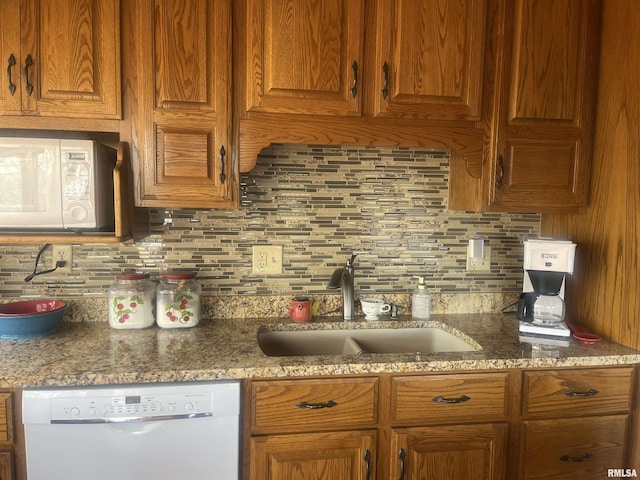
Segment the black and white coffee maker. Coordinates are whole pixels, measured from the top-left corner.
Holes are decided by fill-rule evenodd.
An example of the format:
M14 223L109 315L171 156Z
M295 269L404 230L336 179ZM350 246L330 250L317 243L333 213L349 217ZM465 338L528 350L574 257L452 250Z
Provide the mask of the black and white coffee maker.
M565 283L566 275L573 272L576 245L569 241L536 239L524 241L524 271L523 292L520 296L518 304L517 314L519 332L558 337L569 337L571 333L565 322Z

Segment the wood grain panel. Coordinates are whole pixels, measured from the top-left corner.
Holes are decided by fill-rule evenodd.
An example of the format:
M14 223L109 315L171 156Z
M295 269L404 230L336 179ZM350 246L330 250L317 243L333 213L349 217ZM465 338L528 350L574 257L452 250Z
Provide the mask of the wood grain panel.
M406 477L400 476L399 478L430 480L501 480L505 478L505 468L507 424L477 424L475 425L459 425L435 427L421 427L393 429L391 452L405 451L404 469L401 465L397 454L391 457L391 471L395 473L405 471Z
M524 448L523 452L524 470L524 480L596 479L603 478L608 468L620 468L624 463L624 440L626 436L628 418L627 414L617 416L590 417L575 419L563 419L528 421L523 423Z
M581 5L583 0L518 0L516 10L516 30L514 34L514 56L511 89L512 93L509 108L509 122L532 119L546 119L558 123L579 126L580 95L582 91L581 73L585 59L579 46L583 42L581 36L586 34L582 26L586 10Z
M24 86L22 79L22 61L20 43L20 23L16 20L20 15L20 0L3 0L2 5L2 14L0 18L0 60L2 67L2 75L0 75L0 115L8 113L18 114L21 109L21 97ZM11 83L16 86L13 95L10 93L9 84L8 69L10 69L11 77ZM13 55L14 66L9 66L9 58Z
M567 291L567 306L568 318L584 325L601 335L634 348L640 348L640 294L640 262L640 189L637 182L640 177L640 109L629 107L640 105L640 61L636 51L640 41L640 2L623 0L614 2L604 2L598 102L590 204L582 215L543 215L540 233L561 238L569 238L577 244L575 272L569 279Z
M184 2L155 2L155 29L157 37L163 40L155 43L156 75L155 108L178 108L181 103L187 103L189 108L203 108L212 110L214 106L211 102L213 93L209 89L209 79L213 75L212 66L212 59L208 57L209 52L201 40L211 37L210 29L215 27L215 23L210 24L212 3L203 0Z
M423 1L407 0L391 2L378 0L376 4L375 35L367 35L368 47L375 45L375 59L371 72L366 78L375 82L373 95L375 116L412 118L433 118L467 120L478 120L480 115L483 67L486 0L448 1ZM382 98L381 90L388 88L388 98ZM386 62L389 68L386 78L382 68Z
M246 106L247 111L283 113L327 115L360 115L361 93L360 85L363 60L364 4L362 0L326 0L321 2L308 0L248 0L247 11L246 46L246 85L247 89ZM353 96L351 90L356 75L358 92ZM353 62L358 63L357 73L352 70Z
M327 430L343 427L369 426L377 421L377 378L370 378L347 379L272 381L252 382L252 430L253 434L268 432L302 432ZM302 401L310 405L325 405L329 402L335 403L333 406L321 408L306 408L299 406Z
M376 431L361 431L320 433L310 433L298 435L280 435L264 437L251 437L250 442L250 456L252 460L249 474L245 476L251 480L272 480L297 479L302 480L325 479L337 480L375 478L376 440Z
M524 373L523 416L577 416L596 413L601 414L624 412L631 408L631 394L633 367L624 368L546 371L529 371Z
M23 110L37 112L40 116L100 118L119 118L121 114L120 65L120 16L119 3L111 0L30 0L22 2L21 21L22 63L30 53L34 63L29 72L30 80L34 85L33 95L22 94Z
M393 377L391 391L391 421L395 424L402 424L428 421L438 423L454 421L476 420L480 418L485 421L506 419L506 387L507 373L487 373L485 374L469 374ZM466 400L453 402L466 396ZM441 398L443 402L438 402L435 398Z
M0 445L11 445L13 442L13 415L12 394L9 392L0 392Z

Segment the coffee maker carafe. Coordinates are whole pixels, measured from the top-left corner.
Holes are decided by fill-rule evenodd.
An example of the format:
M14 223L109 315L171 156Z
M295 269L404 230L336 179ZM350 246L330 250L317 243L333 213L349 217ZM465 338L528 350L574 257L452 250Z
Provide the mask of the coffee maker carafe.
M524 273L523 290L518 303L517 315L520 332L565 337L571 336L565 322L565 310L564 295L566 274L572 274L574 261L576 245L571 242L563 241L537 239L524 241Z

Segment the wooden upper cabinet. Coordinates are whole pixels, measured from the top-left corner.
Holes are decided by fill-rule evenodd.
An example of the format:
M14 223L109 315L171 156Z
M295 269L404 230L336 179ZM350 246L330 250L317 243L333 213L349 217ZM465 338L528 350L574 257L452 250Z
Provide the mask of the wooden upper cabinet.
M0 57L3 73L0 77L0 115L13 114L20 114L21 110L21 103L20 101L23 88L22 79L22 62L20 54L20 0L3 0L2 5L2 13L0 16Z
M486 0L457 1L415 0L378 0L365 4L364 0L246 0L246 109L250 112L284 113L339 116L374 116L404 118L466 120L480 119L485 27ZM371 25L365 25L365 18L372 18Z
M3 0L3 14L0 20L0 54L7 73L0 82L0 115L25 115L45 117L95 119L119 119L121 114L120 63L120 15L119 2L110 0Z
M138 153L137 201L142 206L186 208L230 207L237 199L237 168L233 167L231 149L231 0L141 0L126 2L128 18L126 38L133 43L124 54L125 67L131 78L131 89L125 91L127 103L136 107L131 113L133 128L122 134L132 141Z
M374 51L373 71L367 72L367 78L372 77L374 86L373 97L374 116L436 119L465 120L476 120L480 119L483 70L483 60L485 49L486 0L443 1L439 0L376 0L373 30L366 38L366 46Z
M496 148L490 155L488 183L490 209L514 211L560 211L575 210L586 205L588 197L599 51L600 0L518 0L514 2L507 2L505 54L505 79L500 114L497 118L497 134L494 139Z
M334 115L359 115L361 110L361 84L363 54L364 0L247 0L246 45L246 106L248 111L299 114Z

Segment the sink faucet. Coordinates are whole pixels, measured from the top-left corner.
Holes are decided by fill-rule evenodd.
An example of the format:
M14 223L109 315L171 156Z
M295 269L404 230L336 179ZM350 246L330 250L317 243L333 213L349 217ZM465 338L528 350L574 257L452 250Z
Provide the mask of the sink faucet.
M332 289L336 289L341 287L343 304L342 308L343 316L343 320L350 321L355 319L354 282L355 278L353 265L357 255L353 254L350 259L346 262L346 266L335 270L329 282L328 288Z

